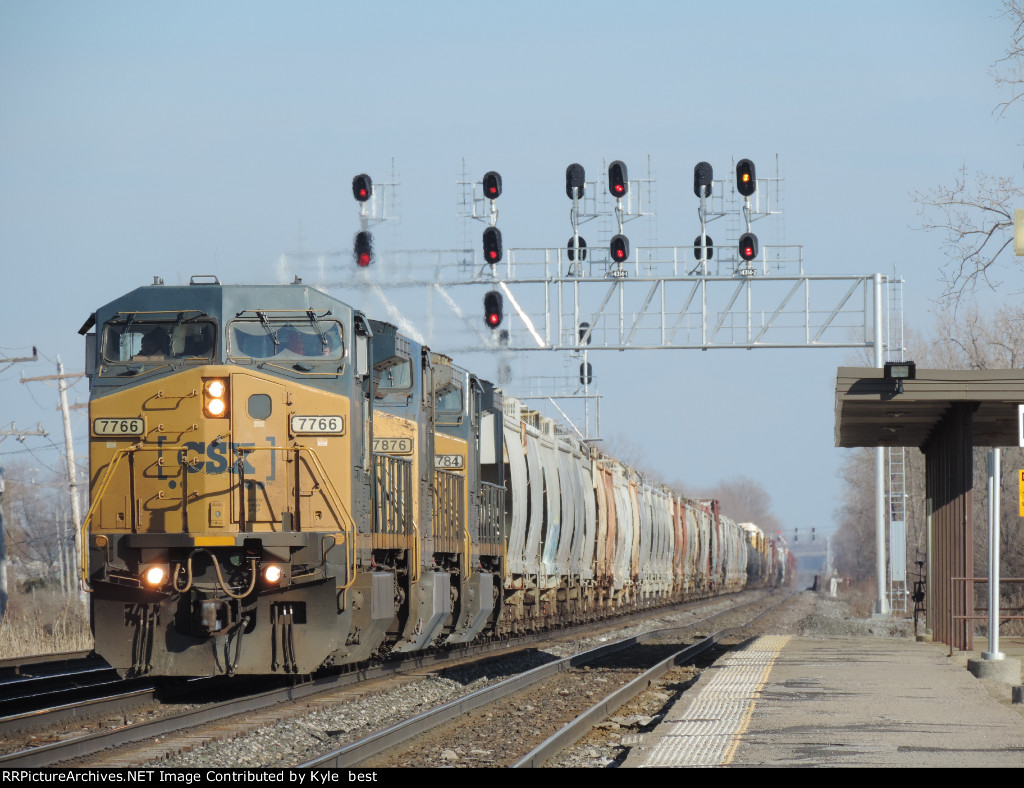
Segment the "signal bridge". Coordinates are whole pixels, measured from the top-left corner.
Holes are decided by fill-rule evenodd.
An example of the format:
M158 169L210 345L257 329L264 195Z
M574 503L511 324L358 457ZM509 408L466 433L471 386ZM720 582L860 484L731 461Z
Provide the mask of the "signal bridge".
M589 348L615 350L640 349L784 348L807 347L845 348L870 347L876 343L872 316L883 278L878 275L810 275L804 270L801 246L764 246L754 262L719 258L707 273L695 273L692 247L636 247L628 263L613 262L607 249L593 248L585 261L570 260L568 249L506 249L501 263L488 265L476 250L423 250L382 254L374 272L360 271L343 286L370 289L381 297L399 287L425 290L425 322L413 321L427 330L426 342L458 336L470 343L452 350L471 352L501 346L510 350L580 350L579 325L590 325ZM482 286L505 292L507 344L478 318Z

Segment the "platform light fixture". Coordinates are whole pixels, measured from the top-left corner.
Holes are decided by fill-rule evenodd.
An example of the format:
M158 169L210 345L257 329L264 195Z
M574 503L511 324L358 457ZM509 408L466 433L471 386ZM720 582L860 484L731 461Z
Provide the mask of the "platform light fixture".
M884 363L884 379L894 381L895 394L903 394L903 380L916 380L916 364L912 361L898 361Z

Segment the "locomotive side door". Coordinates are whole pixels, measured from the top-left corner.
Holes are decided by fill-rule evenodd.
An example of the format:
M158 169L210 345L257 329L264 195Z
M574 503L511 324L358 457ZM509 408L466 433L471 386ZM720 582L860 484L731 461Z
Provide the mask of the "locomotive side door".
M288 463L283 448L287 446L289 405L285 386L268 377L259 377L246 373L234 373L231 379L231 465L234 476L231 505L232 519L247 531L268 531L291 530L295 514L289 483Z

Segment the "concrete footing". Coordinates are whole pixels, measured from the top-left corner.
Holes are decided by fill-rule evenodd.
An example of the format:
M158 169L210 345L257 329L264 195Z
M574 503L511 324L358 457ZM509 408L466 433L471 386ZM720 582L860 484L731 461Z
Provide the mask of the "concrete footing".
M967 660L967 669L976 677L982 679L990 679L1018 686L1021 682L1021 660L1013 658L991 659L984 659L972 658Z

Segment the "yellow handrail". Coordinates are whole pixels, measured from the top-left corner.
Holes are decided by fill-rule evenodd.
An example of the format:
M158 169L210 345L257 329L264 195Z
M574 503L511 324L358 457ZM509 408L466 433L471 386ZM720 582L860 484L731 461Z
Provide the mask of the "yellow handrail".
M88 582L88 540L87 531L88 525L99 502L103 497L117 467L124 456L138 450L138 445L118 450L112 459L92 501L80 528L80 540L81 544L80 561L81 576L80 581L85 592L93 592Z
M245 452L266 450L273 451L304 451L308 453L320 478L319 482L328 493L329 498L343 516L341 531L347 540L348 581L342 590L346 590L354 583L356 569L355 540L354 535L357 529L355 522L315 451L311 447L299 445L292 447L244 447ZM178 451L185 447L165 446L142 446L137 444L126 448L117 450L101 482L92 497L92 501L81 526L81 550L80 557L81 581L83 589L88 592L93 591L88 583L87 543L87 529L98 504L104 496L118 466L124 456L139 451Z
M244 452L259 451L303 451L307 452L321 478L319 482L327 491L332 502L344 516L341 529L350 547L348 573L349 580L341 590L346 590L355 582L355 534L357 527L350 513L332 482L315 450L309 446L297 445L289 447L285 446L280 447L272 446L241 447ZM344 519L348 520L346 529Z

